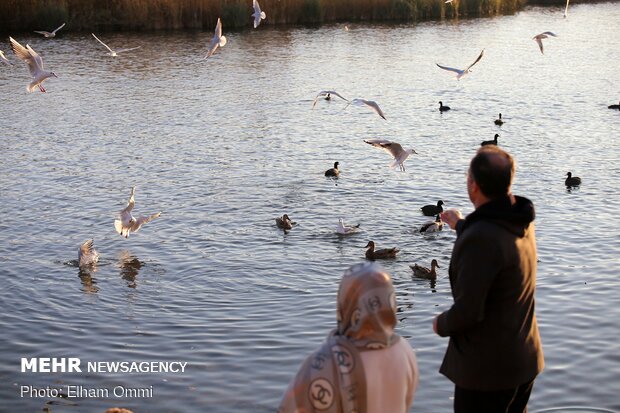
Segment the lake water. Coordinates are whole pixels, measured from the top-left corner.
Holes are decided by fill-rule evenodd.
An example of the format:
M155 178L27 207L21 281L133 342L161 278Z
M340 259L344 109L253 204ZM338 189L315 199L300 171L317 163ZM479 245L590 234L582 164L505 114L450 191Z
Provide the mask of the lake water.
M529 197L536 204L539 259L537 309L546 362L531 397L530 411L580 405L620 411L620 310L618 196L620 114L606 108L619 100L620 3L574 5L564 20L561 8L530 8L513 16L411 25L341 24L310 28L288 27L226 32L228 44L207 61L201 61L212 33L101 34L101 39L116 49L138 45L142 48L111 59L89 34L62 33L52 41L16 33L14 38L35 48L58 77L45 82L48 93L26 94L27 68L8 53L15 66L0 66L1 127L0 198L0 411L100 412L111 406L125 406L139 412L272 412L304 357L319 345L335 323L335 299L339 280L347 267L364 260L365 244L372 238L379 248L397 246L402 250L397 259L383 263L397 287L401 321L397 331L408 339L418 355L421 378L412 412L450 412L453 385L437 372L448 341L432 333L432 318L452 304L447 269L455 235L451 230L423 237L415 230L427 220L418 209L441 199L450 207L472 212L466 193L464 172L479 143L500 133L499 144L515 156L518 165L514 193ZM83 363L98 361L187 361L185 374L20 373L21 357L79 357ZM21 385L60 388L71 383L97 388L153 386L153 398L20 398ZM114 232L113 221L136 185L136 213L164 213L126 240ZM418 151L406 163L406 172L388 169L389 155L362 142L374 138L388 138ZM346 97L377 100L387 117L385 121L367 108L345 107L343 100L321 101L311 110L316 92L332 87ZM75 264L79 243L93 237L101 258L96 270L81 275ZM441 266L436 286L411 277L410 263L428 264L435 257ZM460 82L434 64L464 68L485 48L484 58ZM342 239L333 233L339 217L362 226L361 234ZM299 225L286 235L275 227L274 218L287 212ZM584 179L581 188L568 192L563 184L567 170ZM546 39L543 56L531 36L550 29L559 37ZM322 174L339 160L342 176L335 182ZM437 109L439 99L453 108L442 116ZM492 123L500 111L506 123L500 128Z

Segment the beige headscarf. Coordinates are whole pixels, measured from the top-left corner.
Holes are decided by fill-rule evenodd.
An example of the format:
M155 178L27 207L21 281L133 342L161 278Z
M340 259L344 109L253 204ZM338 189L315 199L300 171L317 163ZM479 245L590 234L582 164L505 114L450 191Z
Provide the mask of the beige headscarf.
M345 272L339 287L337 306L337 328L331 331L323 345L306 359L299 370L293 384L285 395L278 410L279 413L308 413L312 412L331 413L366 413L366 385L364 369L359 352L385 348L395 344L400 337L393 332L396 322L396 296L390 277L377 263L363 263L352 266Z

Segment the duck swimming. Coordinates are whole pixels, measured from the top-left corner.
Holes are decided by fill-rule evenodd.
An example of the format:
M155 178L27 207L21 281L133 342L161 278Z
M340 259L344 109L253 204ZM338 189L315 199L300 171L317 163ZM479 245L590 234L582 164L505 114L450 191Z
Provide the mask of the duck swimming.
M375 244L373 241L369 241L365 248L367 248L365 255L366 259L370 260L383 259L394 258L399 251L399 249L395 247L393 248L375 250Z
M436 220L432 222L428 222L422 225L419 232L422 233L428 233L440 231L443 229L443 223L439 214L436 216Z
M441 206L445 203L441 200L439 200L436 205L427 205L422 207L421 209L424 215L427 216L434 216L443 212L443 207Z
M326 171L325 172L325 176L328 177L338 177L339 175L339 170L338 165L339 167L339 162L335 162L333 168L331 168Z
M437 278L436 268L440 268L436 259L433 259L431 263L431 269L415 264L410 266L413 272L414 276L421 278L433 280Z
M608 106L608 109L620 110L620 101L618 105L614 104Z
M500 112L499 115L498 119L495 120L494 123L499 126L503 125L504 121L502 119L502 115Z
M567 177L565 181L565 185L568 187L570 187L579 186L581 183L581 178L577 177L572 177L572 173L571 172L567 172Z
M452 109L448 106L444 106L442 101L439 101L440 107L439 106L439 111L442 112L447 111Z
M287 230L291 230L295 222L291 221L291 220L287 214L285 214L281 217L279 217L275 218L276 223L277 227L283 229L285 233Z
M498 145L498 140L499 134L495 134L494 139L495 140L489 140L481 142L481 146L490 145Z

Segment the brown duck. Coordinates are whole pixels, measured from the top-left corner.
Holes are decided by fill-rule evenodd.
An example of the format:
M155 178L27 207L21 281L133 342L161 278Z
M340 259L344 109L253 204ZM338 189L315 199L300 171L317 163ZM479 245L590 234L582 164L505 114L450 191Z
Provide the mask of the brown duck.
M410 266L413 272L414 276L421 278L433 280L437 278L436 268L440 268L436 259L433 259L431 263L431 269L415 264Z
M395 247L394 248L384 249L375 250L375 244L373 241L369 241L365 248L367 248L365 255L368 260L395 258L396 255L399 251L399 249Z
M281 217L279 217L275 218L276 223L277 227L282 229L286 232L287 230L291 230L295 222L291 221L291 220L287 214L285 214Z

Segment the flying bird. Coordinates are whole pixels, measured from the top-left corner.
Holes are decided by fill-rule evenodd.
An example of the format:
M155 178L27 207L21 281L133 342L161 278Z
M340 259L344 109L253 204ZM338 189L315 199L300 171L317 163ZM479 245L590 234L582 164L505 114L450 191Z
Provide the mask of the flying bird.
M330 100L332 95L336 96L348 102L350 101L335 91L331 90L323 90L318 93L313 102L312 108L313 110L318 100L321 96L325 96L325 100Z
M367 106L374 110L379 116L385 120L386 118L384 114L377 103L374 101L367 100L359 98L356 98L348 102L344 109L345 109L350 105L352 104L358 106L366 105Z
M134 197L135 193L135 187L132 186L130 198L126 207L126 208L119 212L119 219L115 220L114 223L115 228L118 233L128 239L130 232L137 232L145 224L160 216L161 212L156 213L147 217L141 216L136 219L131 213L135 205L135 201Z
M51 77L57 77L54 72L44 70L42 58L27 44L25 48L11 37L9 37L12 49L16 56L26 62L33 80L27 87L27 92L33 92L37 86L44 94L46 91L42 84L46 80Z
M34 31L34 32L42 35L46 38L52 38L56 36L56 32L64 27L66 23L63 23L63 24L51 32L43 31Z
M472 71L470 70L474 65L480 61L483 56L484 52L484 49L482 49L481 53L475 61L465 69L463 70L449 67L440 65L436 63L436 65L442 69L456 73L456 79L459 80L466 75Z
M8 60L3 51L0 50L0 60L1 60L5 63L9 65L12 65L12 63Z
M211 56L215 52L218 47L222 47L226 45L227 41L226 37L222 35L222 26L220 18L218 18L216 26L213 37L210 42L209 47L207 54L204 59L206 59Z
M261 11L259 4L257 0L253 0L253 6L254 12L252 15L254 18L254 28L258 27L261 21L261 19L265 19L267 17L266 16L265 12Z
M360 224L358 224L354 226L349 226L345 225L343 219L339 217L339 221L338 224L336 228L336 232L341 235L348 235L356 233L360 231L359 226L360 228Z
M141 46L134 47L125 49L121 49L116 51L112 49L102 41L93 33L91 33L93 37L107 49L110 51L107 54L113 57L116 57L118 53L126 52L140 48Z
M83 267L93 265L98 262L99 256L98 252L94 248L92 239L83 242L80 246L78 253L78 261L79 267Z
M546 31L531 38L537 42L541 52L541 54L544 54L543 47L542 39L546 39L550 36L555 37L557 37L557 35L549 31Z
M565 9L563 17L566 18L567 18L569 3L570 0L567 0Z
M371 140L364 140L364 142L373 146L384 150L391 155L395 160L389 164L390 168L394 168L398 164L401 171L405 171L404 163L408 156L412 154L418 154L413 148L405 150L399 143L393 142L388 140L380 139L373 139Z

